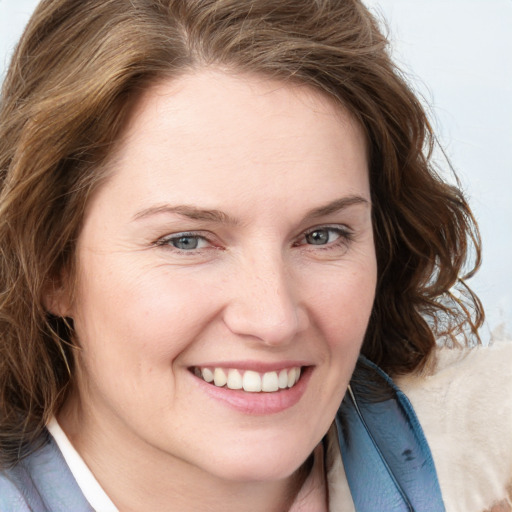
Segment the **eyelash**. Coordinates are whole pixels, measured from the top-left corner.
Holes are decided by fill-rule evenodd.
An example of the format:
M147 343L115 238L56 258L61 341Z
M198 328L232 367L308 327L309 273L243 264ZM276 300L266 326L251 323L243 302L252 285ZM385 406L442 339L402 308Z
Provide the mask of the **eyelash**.
M318 226L310 229L302 233L298 241L294 242L293 247L301 247L306 246L313 247L317 250L330 250L339 248L341 246L347 246L353 239L353 233L347 227L333 226ZM210 238L202 234L195 232L182 232L166 236L156 241L155 245L159 247L169 248L179 253L186 254L194 254L206 248L211 249L217 249ZM339 237L333 241L322 244L302 243L303 239L307 241L307 237L321 231L333 232ZM199 244L202 240L212 247L194 247L191 249L181 249L173 245L173 242L178 243L180 239L195 239Z

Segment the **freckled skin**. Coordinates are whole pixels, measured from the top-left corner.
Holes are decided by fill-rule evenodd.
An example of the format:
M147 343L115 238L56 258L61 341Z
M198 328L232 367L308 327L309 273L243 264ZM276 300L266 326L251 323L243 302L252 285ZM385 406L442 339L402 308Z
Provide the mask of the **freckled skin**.
M145 92L136 105L112 164L114 173L90 200L78 244L78 286L73 303L62 297L59 311L73 317L80 345L76 384L58 419L108 494L121 510L167 510L171 501L178 510L197 510L218 502L223 510L278 510L294 482L295 473L329 428L355 365L373 303L376 272L365 142L361 129L349 114L312 89L274 82L257 76L238 76L205 70L173 81L164 81ZM246 415L205 394L190 368L226 361L247 361L267 364L298 360L312 369L307 386L297 404L275 414ZM334 211L321 207L356 197Z

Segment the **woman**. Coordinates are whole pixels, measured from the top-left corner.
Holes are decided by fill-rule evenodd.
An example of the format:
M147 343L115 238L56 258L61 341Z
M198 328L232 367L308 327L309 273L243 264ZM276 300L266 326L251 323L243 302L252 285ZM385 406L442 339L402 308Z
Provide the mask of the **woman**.
M444 510L449 482L438 480L437 465L414 409L389 377L412 376L434 365L436 338L453 343L476 338L482 315L479 302L459 278L471 247L479 260L478 231L462 193L441 181L427 158L433 139L424 111L388 58L385 41L371 15L357 1L175 0L49 0L41 3L20 42L3 89L0 130L2 186L0 218L2 294L1 389L1 505L5 510L243 510L247 511ZM402 377L403 385L414 393L417 379ZM467 294L456 300L450 290L458 284ZM505 499L499 482L492 498Z

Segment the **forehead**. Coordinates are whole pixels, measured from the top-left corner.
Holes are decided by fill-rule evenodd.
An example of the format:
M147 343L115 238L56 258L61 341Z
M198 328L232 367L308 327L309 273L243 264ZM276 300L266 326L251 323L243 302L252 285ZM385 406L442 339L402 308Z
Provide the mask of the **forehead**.
M256 190L262 197L271 198L278 194L292 196L295 189L312 186L325 195L335 186L357 189L346 191L360 194L368 185L365 134L354 117L332 99L308 86L271 80L260 76L236 75L209 70L159 82L145 91L133 106L130 117L111 160L112 182L130 196L130 201L183 202L182 191L186 189L190 201L211 207L211 202L224 202L231 192L252 196Z

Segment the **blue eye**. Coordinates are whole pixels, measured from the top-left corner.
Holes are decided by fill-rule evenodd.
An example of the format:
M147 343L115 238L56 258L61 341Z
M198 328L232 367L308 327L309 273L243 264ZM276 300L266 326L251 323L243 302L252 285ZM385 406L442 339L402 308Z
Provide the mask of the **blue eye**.
M314 245L326 245L334 242L344 235L344 232L338 228L327 227L323 228L318 228L311 231L305 234L305 240L307 244Z
M158 245L163 246L170 246L177 249L181 251L192 251L196 250L201 249L208 246L209 244L208 240L205 237L191 233L181 233L171 236L165 237L158 242Z
M193 250L198 248L199 244L199 237L195 236L180 236L182 237L171 239L170 242L171 244L178 249L183 250Z

